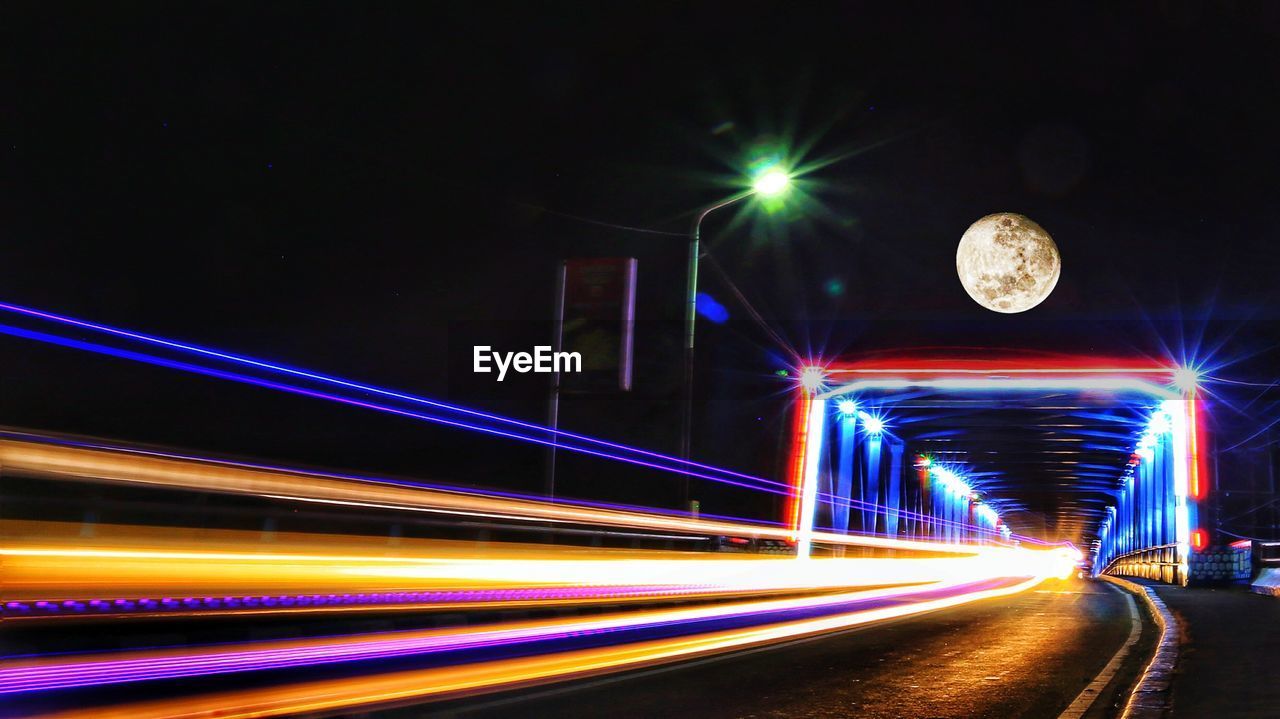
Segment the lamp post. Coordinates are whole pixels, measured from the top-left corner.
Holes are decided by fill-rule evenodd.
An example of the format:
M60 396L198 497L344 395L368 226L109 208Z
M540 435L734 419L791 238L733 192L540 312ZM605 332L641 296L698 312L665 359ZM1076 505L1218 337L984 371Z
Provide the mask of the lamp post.
M691 438L693 419L694 350L695 344L697 289L700 254L700 229L703 221L709 214L754 195L766 197L779 195L789 187L791 179L788 173L776 166L767 169L757 175L750 189L703 208L694 218L689 234L683 356L684 371L683 380L684 405L682 415L680 457L686 460L691 459ZM686 508L690 507L689 477L686 473L683 478L682 505Z

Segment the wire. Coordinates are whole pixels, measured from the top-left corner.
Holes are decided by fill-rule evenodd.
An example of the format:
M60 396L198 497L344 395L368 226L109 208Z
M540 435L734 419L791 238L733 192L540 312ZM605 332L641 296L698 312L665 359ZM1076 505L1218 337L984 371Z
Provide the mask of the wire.
M709 250L702 252L708 263L730 290L760 328L764 330L774 342L790 355L797 366L803 363L803 359L787 340L771 327L745 296Z
M1238 534L1220 528L1216 530L1223 534L1240 539L1262 542L1268 542L1275 541L1272 539L1266 539Z
M1280 503L1280 497L1257 505L1245 511L1219 521L1231 521L1251 514L1267 507Z
M1243 381L1239 380L1234 380L1206 375L1204 379L1220 383L1244 386L1272 388L1280 384L1280 380L1273 381L1269 383Z
M619 224L558 211L541 206L523 202L513 201L515 205L544 212L548 214L565 218L589 224L625 231L664 236L688 238L688 233L667 231Z
M1233 445L1224 449L1218 451L1218 454L1229 452L1242 446L1247 444L1273 427L1280 422L1280 417L1268 423L1248 437Z

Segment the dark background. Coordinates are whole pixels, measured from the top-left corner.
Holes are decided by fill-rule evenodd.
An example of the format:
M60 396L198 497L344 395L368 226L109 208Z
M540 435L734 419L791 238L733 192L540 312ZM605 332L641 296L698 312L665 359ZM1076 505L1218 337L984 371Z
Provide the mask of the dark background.
M545 413L545 377L494 385L457 370L476 335L512 349L548 341L555 263L563 257L628 255L640 258L638 361L634 394L570 399L564 426L668 452L677 450L679 333L685 245L681 237L611 228L608 223L683 233L694 209L730 194L753 156L775 146L805 170L797 201L771 216L749 206L711 216L703 230L713 255L745 297L800 355L830 358L901 346L946 345L1028 347L1119 355L1137 353L1203 363L1212 374L1263 386L1220 385L1224 444L1246 439L1275 415L1263 393L1276 357L1277 208L1280 5L1176 2L1081 5L736 2L620 6L348 3L8 4L4 13L0 151L8 178L1 192L0 299L302 366L540 421ZM417 423L79 354L0 337L0 423L533 491L542 485L542 453ZM787 354L753 321L720 275L704 266L703 288L730 310L729 324L701 323L696 455L713 463L774 477L785 420ZM1021 316L995 315L970 301L954 275L954 246L969 223L996 210L1026 213L1053 234L1065 258L1060 284L1045 304ZM679 498L675 480L588 463L566 470L567 493L671 506ZM769 501L699 489L712 512L764 515Z

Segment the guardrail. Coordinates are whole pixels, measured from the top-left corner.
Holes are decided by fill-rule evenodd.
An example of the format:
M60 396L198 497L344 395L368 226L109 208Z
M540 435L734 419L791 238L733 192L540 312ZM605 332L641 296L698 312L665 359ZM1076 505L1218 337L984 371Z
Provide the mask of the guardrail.
M1186 565L1178 561L1177 552L1178 548L1176 543L1172 543L1133 551L1115 557L1101 573L1122 576L1135 576L1171 584L1186 585L1188 577Z
M1270 542L1258 541L1253 542L1254 561L1263 566L1280 566L1280 541L1272 541Z

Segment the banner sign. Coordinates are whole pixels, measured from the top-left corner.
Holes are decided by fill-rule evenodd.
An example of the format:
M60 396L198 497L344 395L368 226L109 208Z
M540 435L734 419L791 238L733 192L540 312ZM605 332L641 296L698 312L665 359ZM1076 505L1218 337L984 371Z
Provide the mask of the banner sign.
M567 391L600 391L612 389L627 391L631 390L637 262L635 258L590 258L565 260L561 266L559 295L557 305L561 311L558 324L558 350L580 353L581 359L581 372L563 374L560 385Z

